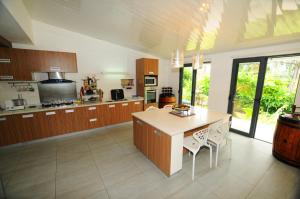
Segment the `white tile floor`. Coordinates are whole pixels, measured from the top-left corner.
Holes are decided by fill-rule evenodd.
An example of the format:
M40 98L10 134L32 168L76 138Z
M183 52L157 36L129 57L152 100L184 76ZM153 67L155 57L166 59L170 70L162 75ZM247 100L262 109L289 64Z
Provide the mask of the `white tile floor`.
M271 145L260 141L232 134L233 144L232 156L230 160L226 149L222 154L219 168L209 169L209 155L207 150L203 149L197 157L196 168L196 177L193 183L191 179L191 157L184 155L183 170L172 177L168 178L138 151L133 144L132 131L132 123L123 125L95 130L91 133L84 133L70 137L31 144L5 149L0 149L0 172L4 179L6 195L10 199L43 199L62 198L66 199L87 198L95 199L116 198L179 198L232 199L247 198L264 198L281 199L285 198L294 199L300 199L300 170L282 163L273 158L271 154Z

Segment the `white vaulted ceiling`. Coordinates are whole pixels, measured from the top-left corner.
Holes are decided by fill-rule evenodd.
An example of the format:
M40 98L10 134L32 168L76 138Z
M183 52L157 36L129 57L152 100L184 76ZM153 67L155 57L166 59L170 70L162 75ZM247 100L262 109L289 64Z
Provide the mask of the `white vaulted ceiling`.
M194 52L200 45L200 49L208 53L226 51L234 49L253 47L290 42L300 40L300 0L196 0L23 0L24 3L33 19L76 32L131 48L155 54L165 58L170 57L172 50L178 47L184 49L187 54Z

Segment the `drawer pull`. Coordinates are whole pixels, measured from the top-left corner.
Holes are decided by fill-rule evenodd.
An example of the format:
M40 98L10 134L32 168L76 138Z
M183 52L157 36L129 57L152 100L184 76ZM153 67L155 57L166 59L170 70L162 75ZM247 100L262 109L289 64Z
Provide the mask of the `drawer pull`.
M74 111L74 109L69 109L64 111L66 112L64 113L73 113Z
M140 120L136 120L137 124L142 125L143 124Z
M141 103L139 102L134 102L134 104L138 105L139 104Z
M111 108L115 108L115 105L110 105L107 107Z
M50 71L56 72L57 70L58 72L61 71L61 67L57 66L52 66L54 67L50 67Z
M128 106L128 103L123 103L122 106Z
M32 118L33 116L33 114L25 114L27 115L22 115L22 118Z
M15 78L11 75L2 75L4 76L0 76L0 79L3 80L12 80Z
M156 135L160 135L160 132L158 130L154 130L154 132Z
M93 118L88 121L92 122L96 122L97 120L97 118Z
M6 117L2 117L1 119L0 117L0 121L6 121Z
M46 112L46 114L47 116L54 115L57 113L53 111L51 112Z
M11 63L11 59L7 58L1 58L0 61L0 63Z
M96 107L89 107L88 110L96 110Z
M150 72L148 73L153 75L155 73L151 71L148 71Z

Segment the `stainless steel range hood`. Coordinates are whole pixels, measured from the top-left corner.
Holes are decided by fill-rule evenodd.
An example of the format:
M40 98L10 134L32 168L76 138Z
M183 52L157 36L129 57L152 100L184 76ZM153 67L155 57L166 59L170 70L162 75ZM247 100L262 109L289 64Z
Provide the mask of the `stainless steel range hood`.
M65 73L61 72L48 72L48 78L51 79L65 79Z

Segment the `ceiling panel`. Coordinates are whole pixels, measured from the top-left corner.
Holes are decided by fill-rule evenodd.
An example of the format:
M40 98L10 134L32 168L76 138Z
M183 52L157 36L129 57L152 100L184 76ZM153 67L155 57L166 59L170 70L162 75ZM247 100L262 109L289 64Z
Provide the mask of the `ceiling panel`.
M56 26L60 27L131 48L154 54L166 58L170 57L172 51L176 48L184 49L187 55L199 50L209 53L226 51L235 49L252 47L296 41L300 40L300 0L294 0L183 0L170 0L166 1L162 0L119 0L24 0L24 3L34 19Z

